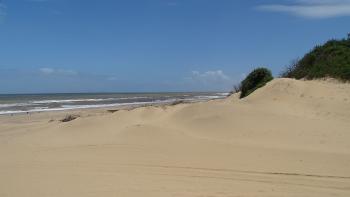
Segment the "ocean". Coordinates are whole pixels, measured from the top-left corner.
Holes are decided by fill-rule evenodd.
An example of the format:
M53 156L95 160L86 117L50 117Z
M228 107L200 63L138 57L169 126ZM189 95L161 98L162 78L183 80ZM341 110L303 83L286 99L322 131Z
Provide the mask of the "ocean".
M218 99L226 97L229 93L213 92L195 93L191 92L189 93L70 93L48 94L0 94L0 115L7 114L28 113L32 112L53 111L78 109L99 108L125 106L132 106L156 104L165 104L177 101L191 102L204 101L214 99Z

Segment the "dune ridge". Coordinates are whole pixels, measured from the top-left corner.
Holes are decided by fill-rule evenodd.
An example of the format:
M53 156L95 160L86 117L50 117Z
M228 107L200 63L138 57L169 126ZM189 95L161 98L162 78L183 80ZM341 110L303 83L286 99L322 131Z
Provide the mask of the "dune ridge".
M83 116L67 123L62 123L58 121L48 122L47 116L33 115L31 119L19 121L18 117L1 117L0 142L0 196L173 196L309 196L350 196L350 84L328 80L306 81L287 79L275 79L242 100L235 94L225 99L198 103L180 104L173 106L152 106L97 115Z

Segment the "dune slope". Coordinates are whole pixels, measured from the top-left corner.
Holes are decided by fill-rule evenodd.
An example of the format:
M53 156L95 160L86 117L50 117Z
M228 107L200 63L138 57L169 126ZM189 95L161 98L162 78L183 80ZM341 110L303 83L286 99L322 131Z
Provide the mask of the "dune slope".
M193 104L185 104L163 107L147 107L96 116L86 116L67 123L51 122L42 117L19 123L15 117L0 119L0 196L116 196L148 196L152 197L179 196L277 196L316 196L350 196L350 85L329 81L300 81L288 79L276 79L241 101L234 95L226 99Z

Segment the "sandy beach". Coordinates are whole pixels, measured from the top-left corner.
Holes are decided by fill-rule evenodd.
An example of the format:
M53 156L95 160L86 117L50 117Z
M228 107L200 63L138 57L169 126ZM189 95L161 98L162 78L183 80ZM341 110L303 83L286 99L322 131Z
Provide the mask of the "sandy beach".
M295 197L350 196L350 84L330 80L320 81L301 81L289 79L276 79L249 96L240 100L236 94L225 99L170 106L150 106L110 113L103 109L36 113L29 115L24 114L12 116L6 115L0 117L0 197L37 197L41 196L60 197L94 196L151 197L183 196L194 197ZM70 122L59 122L67 114L79 114L82 116Z

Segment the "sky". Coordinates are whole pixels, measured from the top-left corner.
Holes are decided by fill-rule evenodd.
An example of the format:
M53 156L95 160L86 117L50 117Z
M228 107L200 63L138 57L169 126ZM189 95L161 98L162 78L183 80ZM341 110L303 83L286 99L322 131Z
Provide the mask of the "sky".
M15 93L100 92L163 92L186 91L227 91L240 81L254 68L264 66L270 68L276 77L292 60L301 57L315 46L323 43L332 38L345 38L350 30L350 0L197 0L0 0L0 94Z

